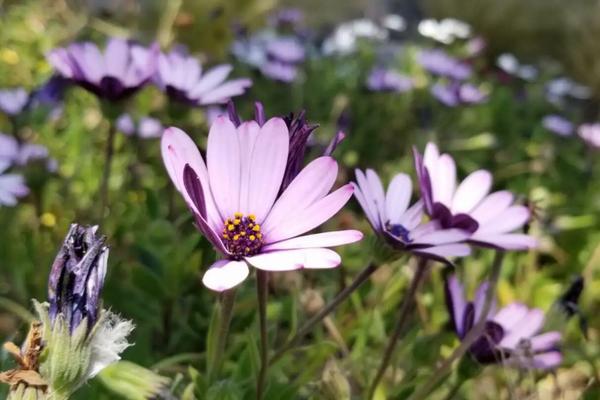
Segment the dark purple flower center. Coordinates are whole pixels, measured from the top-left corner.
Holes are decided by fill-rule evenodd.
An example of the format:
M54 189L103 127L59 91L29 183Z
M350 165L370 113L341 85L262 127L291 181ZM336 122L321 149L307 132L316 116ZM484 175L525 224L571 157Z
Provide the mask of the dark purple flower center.
M222 239L225 246L235 259L240 259L246 256L250 256L258 254L264 242L260 226L256 221L256 217L252 214L244 215L238 212L234 214L233 218L226 219L222 233Z
M404 242L407 243L411 242L411 240L409 236L409 232L403 225L397 224L392 224L388 221L385 226L385 228L389 233L395 237L400 239Z

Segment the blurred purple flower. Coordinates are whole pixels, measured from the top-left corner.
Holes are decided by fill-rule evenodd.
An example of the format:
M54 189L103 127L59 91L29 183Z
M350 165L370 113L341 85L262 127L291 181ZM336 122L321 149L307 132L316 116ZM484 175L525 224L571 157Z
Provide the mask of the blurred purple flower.
M600 149L600 123L587 123L579 126L577 133L580 137L582 139L590 146L596 149Z
M564 137L572 135L574 131L574 127L573 123L566 119L558 115L548 115L542 118L542 124L545 129L551 132Z
M543 326L545 317L542 310L528 307L520 303L511 303L497 312L491 311L487 319L483 334L469 349L470 354L480 363L499 363L521 368L551 369L560 365L562 358L558 345L561 340L561 332L553 331L539 334ZM473 302L465 299L463 287L454 274L447 278L445 286L446 301L454 329L458 337L462 340L478 321L483 310L488 283L484 282L477 290Z
M298 68L294 65L284 63L277 61L266 61L260 69L263 74L267 77L274 80L279 81L286 83L294 82L298 74Z
M445 51L438 49L434 49L430 50L422 50L418 57L418 61L424 69L433 74L457 80L466 80L471 76L472 70L470 66L449 55Z
M48 149L44 145L25 143L19 143L14 137L0 133L0 162L10 165L24 166L34 161L45 160L47 161L47 170L51 172L56 172L56 161L50 158Z
M497 60L497 64L500 69L507 73L511 75L527 81L533 81L538 75L538 70L534 66L530 65L521 64L515 56L511 54L506 53L500 55Z
M55 119L59 117L62 112L63 105L64 93L69 84L70 81L58 75L54 75L37 89L32 92L29 105L32 108L43 108L47 110L51 119Z
M469 236L468 232L453 228L445 229L436 221L423 222L423 203L419 201L409 208L410 201L412 194L412 183L408 175L402 173L395 175L385 193L382 183L378 175L372 170L368 169L365 174L359 169L355 171L357 183L353 183L355 196L367 217L375 233L393 247L398 250L410 252L419 256L448 263L447 257L470 255L470 248L463 243Z
M136 123L130 114L123 114L117 118L116 125L118 130L127 136L136 136L143 139L147 139L160 138L164 130L163 126L158 119L150 117L141 117Z
M375 41L382 41L388 38L389 34L388 31L369 19L356 19L341 24L337 28L330 36L325 39L322 46L322 50L325 55L330 55L335 54L346 55L355 51L360 40L365 39Z
M373 68L369 74L367 81L367 88L372 91L386 91L398 93L403 93L412 89L413 83L410 78L391 69L379 68Z
M434 84L431 88L431 93L435 98L448 107L454 107L460 105L478 104L486 101L487 95L474 85L470 83L451 82L446 84L438 83Z
M304 19L304 14L300 9L296 8L282 8L275 13L271 18L272 24L278 28L292 27L293 28L302 23Z
M29 192L29 188L26 186L25 181L22 175L11 173L7 174L6 171L10 166L10 162L6 160L0 159L0 206L15 206L17 203L19 198L26 196Z
M469 40L466 44L466 51L470 57L476 57L481 55L484 51L487 45L487 44L484 38L480 36L478 36Z
M227 64L219 65L203 72L200 62L195 58L176 48L168 53L159 54L158 70L155 79L157 86L167 94L171 99L193 105L200 105L223 104L235 96L242 95L252 84L250 79L243 78L226 81L233 68Z
M151 79L156 69L159 49L157 43L147 48L133 42L118 38L113 38L108 41L103 54L96 45L88 42L74 43L64 48L58 48L51 51L47 58L59 74L95 94L100 98L112 101L117 101L132 95Z
M106 273L109 250L105 243L107 237L97 235L97 226L91 227L84 227L77 224L72 224L61 248L52 265L48 285L49 315L52 325L60 313L68 323L71 335L80 324L87 320L87 333L92 330L98 319L101 308L100 297Z
M8 89L0 90L0 111L10 116L15 116L19 114L24 110L28 103L29 99L29 95L27 91L23 88L16 88L14 89Z
M271 40L267 43L266 48L267 54L273 59L288 64L296 64L304 61L305 57L305 50L298 40L292 37L282 37Z
M489 194L492 184L492 174L485 170L478 170L470 174L458 185L456 181L456 164L449 154L440 154L436 144L428 143L423 156L414 148L415 166L426 213L432 218L439 221L443 228L459 228L471 233L468 241L478 245L509 250L522 250L536 247L537 241L529 235L514 232L524 226L530 220L530 211L526 206L514 205L514 194L504 190Z

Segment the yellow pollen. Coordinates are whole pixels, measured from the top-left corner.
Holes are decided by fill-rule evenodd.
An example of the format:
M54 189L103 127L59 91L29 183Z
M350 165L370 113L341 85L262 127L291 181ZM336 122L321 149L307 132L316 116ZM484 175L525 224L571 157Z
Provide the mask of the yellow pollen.
M235 241L239 240L240 236L241 235L237 234L233 236L233 240Z
M234 213L234 217L238 219L243 217L243 214L239 212L235 212L237 213Z
M256 220L256 216L253 214L249 214L248 217L248 219L252 220L250 221L254 221Z
M256 232L259 232L260 230L260 225L256 224L257 225L253 226L252 230Z
M246 234L246 232L245 231L241 231L240 234L241 236L245 236Z
M246 246L245 251L247 254L250 250L250 248L248 247L247 248Z
M222 236L224 239L228 239L229 237L230 236L226 233L223 233Z
M241 221L239 218L235 218L237 219L234 219L233 223L234 225L238 225L242 222Z
M254 235L250 235L249 238L252 242L253 241L256 239L256 236Z
M261 233L257 233L256 236L257 237L260 239L262 239L262 234Z
M233 231L235 228L235 226L231 224L230 223L227 227L228 231Z

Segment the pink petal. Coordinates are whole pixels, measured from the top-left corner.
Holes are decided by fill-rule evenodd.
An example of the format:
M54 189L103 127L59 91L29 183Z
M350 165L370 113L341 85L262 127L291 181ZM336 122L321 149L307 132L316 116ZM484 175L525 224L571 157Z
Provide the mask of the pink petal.
M464 241L469 238L470 235L466 232L459 229L446 229L444 230L439 230L429 233L423 235L419 237L415 242L424 243L432 245L437 245L453 243Z
M512 193L507 191L498 191L491 194L484 199L470 214L480 225L484 225L488 221L504 211L512 204L514 197Z
M356 168L355 173L357 184L353 186L360 189L357 199L365 211L376 231L377 230L381 230L387 218L383 205L379 206L376 201L370 186L364 173L360 170Z
M454 214L463 212L468 213L473 210L489 192L492 182L492 175L487 171L483 170L479 170L472 173L464 179L457 189L452 203L451 210Z
M245 280L249 274L249 270L246 262L242 261L219 260L212 265L205 273L202 280L203 284L208 288L212 290L221 292L233 288Z
M448 293L450 298L454 322L458 335L462 337L464 333L463 330L463 323L464 313L466 306L466 301L464 295L464 290L463 286L459 281L455 275L451 275L447 281L447 287Z
M546 352L548 353L538 354L533 356L533 360L531 362L531 367L541 369L552 369L557 367L561 364L562 360L562 354L558 351Z
M447 245L443 245L415 250L412 251L415 253L420 253L427 254L439 257L444 259L450 257L462 257L470 255L471 250L468 245L462 244L449 244Z
M238 134L234 125L228 118L221 116L216 119L209 132L207 148L207 164L211 190L213 194L215 202L223 220L232 217L234 213L239 212L241 156Z
M285 271L301 269L324 269L333 268L339 265L341 261L340 256L333 250L321 248L313 248L309 249L300 249L276 251L268 253L264 253L254 256L245 259L256 268L267 271Z
M238 79L229 81L206 93L199 98L199 102L201 105L220 104L227 102L232 97L240 95L244 93L246 89L252 85L252 81L249 79Z
M289 133L285 122L279 118L272 118L263 125L257 138L252 155L250 166L250 176L247 209L256 215L257 221L262 222L273 205L279 191L285 170L288 156L289 138Z
M489 283L485 280L476 290L473 302L474 306L474 323L478 323L477 322L481 316L485 302L486 293L489 287ZM495 311L496 303L495 298L492 298L491 308L486 316L486 320L490 320Z
M493 247L508 250L525 250L537 247L539 242L534 237L524 234L515 233L507 234L489 234L476 232L469 240L475 243L479 243Z
M223 82L228 76L232 69L232 65L219 65L207 71L202 77L195 87L191 91L190 95L193 97L198 98L208 91L215 88Z
M128 64L130 60L129 55L129 48L128 44L125 40L118 38L111 38L106 47L105 52L106 66L106 75L121 79L125 76Z
M379 215L377 210L371 209L375 206L367 200L364 195L359 185L353 182L352 183L354 190L354 195L366 215L368 220L372 227L374 231L379 231L382 229L381 224L381 218Z
M316 159L307 165L290 184L276 202L263 223L263 233L267 236L274 229L282 225L287 224L292 214L300 212L309 207L328 193L335 182L337 174L338 168L336 161L330 157L321 157Z
M544 314L542 310L538 309L531 309L520 321L516 323L499 344L500 346L508 348L515 348L522 339L528 339L540 330L544 321Z
M423 201L419 200L414 204L402 215L398 221L399 224L403 226L408 230L412 230L419 225L422 219L423 215Z
M237 129L240 146L240 169L241 173L240 182L240 207L239 211L245 214L249 214L254 212L254 210L249 209L249 195L252 189L250 185L251 175L254 173L251 165L253 154L257 138L260 132L260 126L254 121L249 121L241 124Z
M503 212L496 216L478 229L476 233L486 234L495 233L499 234L513 231L522 227L530 219L530 212L528 208L524 206L511 206Z
M551 332L547 332L533 337L530 340L531 349L536 352L546 351L555 348L561 340L562 336L560 332L553 331Z
M308 207L302 210L296 209L292 203L287 211L288 219L277 226L269 225L270 230L266 230L265 235L267 243L271 243L291 238L309 231L317 227L335 215L347 202L352 195L353 191L352 185L348 184L317 201Z
M440 202L445 205L449 206L452 201L452 197L456 188L456 167L453 158L447 154L444 154L439 157L436 168L435 176L432 176L432 189L434 202Z
M360 231L354 230L345 230L341 231L335 231L302 236L301 236L267 245L263 247L263 251L280 250L284 250L306 248L331 247L357 242L362 239L363 235Z
M385 194L383 186L381 181L378 175L371 169L366 169L366 179L368 183L370 189L370 193L376 205L378 210L384 210L379 214L386 217L382 221L383 225L389 219L389 215L385 215Z
M527 306L521 303L516 302L508 305L499 310L497 314L494 316L493 320L499 324L507 331L511 330L527 313L529 310Z
M400 218L407 210L412 194L412 183L409 176L401 173L396 175L389 184L385 200L385 205L387 217L392 224L397 224Z
M210 188L208 174L206 167L198 149L190 137L184 132L177 128L172 127L165 130L161 140L161 149L163 161L170 177L176 188L182 195L189 206L197 213L199 213L185 189L183 181L183 172L186 164L189 164L198 176L202 185L207 214L206 219L213 230L219 231L222 227L223 222L216 208Z

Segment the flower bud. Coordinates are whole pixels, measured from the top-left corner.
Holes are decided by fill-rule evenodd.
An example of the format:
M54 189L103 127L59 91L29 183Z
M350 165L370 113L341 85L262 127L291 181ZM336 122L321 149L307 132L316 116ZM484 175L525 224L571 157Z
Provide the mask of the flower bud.
M351 400L351 387L346 378L334 360L329 360L326 365L323 372L320 385L320 395L319 399L326 400Z

